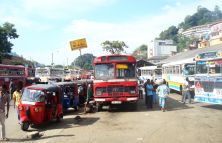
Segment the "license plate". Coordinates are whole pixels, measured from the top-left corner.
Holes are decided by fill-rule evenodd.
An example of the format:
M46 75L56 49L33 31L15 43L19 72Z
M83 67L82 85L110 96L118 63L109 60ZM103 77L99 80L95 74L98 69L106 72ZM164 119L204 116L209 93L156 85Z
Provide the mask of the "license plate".
M121 104L123 102L119 101L113 101L110 103L115 104Z

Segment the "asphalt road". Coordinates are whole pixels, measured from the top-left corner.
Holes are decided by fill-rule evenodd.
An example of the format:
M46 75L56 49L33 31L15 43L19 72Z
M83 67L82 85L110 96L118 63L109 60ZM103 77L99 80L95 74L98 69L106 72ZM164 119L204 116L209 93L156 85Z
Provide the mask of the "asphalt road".
M218 105L211 105L203 103L183 104L178 101L182 96L175 94L171 94L167 100L167 112L160 112L158 105L156 105L152 110L148 110L144 105L144 101L140 100L138 111L129 111L126 106L121 109L114 109L110 111L105 111L97 113L84 114L70 111L64 117L63 121L59 123L53 123L29 129L29 132L25 132L21 130L16 117L15 111L11 105L9 118L6 121L6 126L7 136L10 140L10 142L20 142L59 143L64 142L69 143L222 143L222 106ZM36 139L32 139L26 138L27 134L34 131L40 131L44 135ZM79 120L74 119L78 114L82 118Z

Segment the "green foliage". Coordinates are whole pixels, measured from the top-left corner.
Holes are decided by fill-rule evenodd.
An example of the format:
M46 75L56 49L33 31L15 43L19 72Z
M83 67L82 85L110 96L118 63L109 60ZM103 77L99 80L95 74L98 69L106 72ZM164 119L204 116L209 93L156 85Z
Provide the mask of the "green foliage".
M183 22L179 24L179 28L181 28L185 30L192 27L200 25L202 25L216 21L222 19L222 12L220 10L219 6L216 5L214 9L214 11L211 11L206 8L199 6L198 5L197 12L191 16L189 15L185 17L184 22Z
M10 53L13 46L13 45L10 41L10 39L14 39L19 37L19 35L17 35L16 30L14 27L14 25L10 23L7 22L2 25L4 26L0 26L0 63L2 63L2 61L4 58L8 58L10 57L9 54Z
M77 57L71 65L76 66L78 66L82 68L83 69L88 70L92 70L93 69L92 64L92 63L94 59L96 57L91 54L87 54L89 53L85 54L81 56Z
M176 26L172 26L170 27L166 30L161 32L159 36L161 40L171 39L175 42L177 42L177 38L178 28Z
M129 47L122 41L107 41L109 40L106 41L101 44L104 51L110 52L112 54L122 54L120 53L125 52L125 51L124 49Z
M135 49L132 54L135 58L136 57L137 60L142 60L140 59L146 60L147 58L147 47L148 49L147 45L141 45L141 46Z
M63 65L56 65L53 67L63 69Z

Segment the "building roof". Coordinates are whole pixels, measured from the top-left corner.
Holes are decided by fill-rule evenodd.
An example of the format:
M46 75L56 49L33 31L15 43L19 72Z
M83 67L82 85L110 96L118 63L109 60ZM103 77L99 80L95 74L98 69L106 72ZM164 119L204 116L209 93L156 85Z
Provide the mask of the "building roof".
M136 62L137 66L138 67L149 66L153 66L156 65L150 62L148 62L144 60L140 60Z
M163 60L157 64L162 64L171 62L175 61L184 60L188 59L193 58L198 54L211 51L217 51L222 50L222 44L218 45L217 45L209 47L203 48L192 50L187 51L185 52L181 52L164 60Z
M170 56L154 56L150 58L149 57L148 61L153 60L163 60L168 58Z

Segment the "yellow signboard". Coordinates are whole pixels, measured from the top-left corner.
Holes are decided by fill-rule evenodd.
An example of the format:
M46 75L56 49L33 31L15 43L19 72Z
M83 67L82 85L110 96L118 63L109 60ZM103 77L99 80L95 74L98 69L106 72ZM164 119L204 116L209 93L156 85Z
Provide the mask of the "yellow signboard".
M79 39L71 41L70 42L71 50L78 50L83 48L87 48L87 45L86 40L84 37L83 39Z
M117 64L116 67L118 69L128 69L128 65L124 64Z

